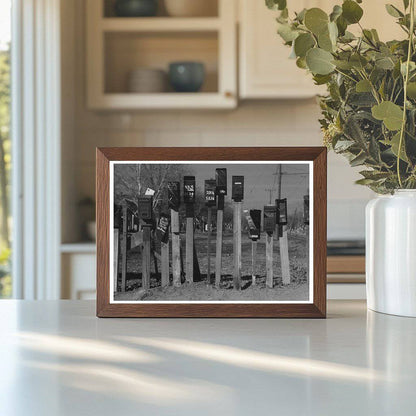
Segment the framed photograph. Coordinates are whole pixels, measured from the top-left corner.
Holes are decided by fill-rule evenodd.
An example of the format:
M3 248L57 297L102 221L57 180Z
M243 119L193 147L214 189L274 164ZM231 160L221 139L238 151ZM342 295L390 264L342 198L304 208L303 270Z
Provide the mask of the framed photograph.
M284 317L325 318L326 312L326 147L163 148L97 148L97 317Z

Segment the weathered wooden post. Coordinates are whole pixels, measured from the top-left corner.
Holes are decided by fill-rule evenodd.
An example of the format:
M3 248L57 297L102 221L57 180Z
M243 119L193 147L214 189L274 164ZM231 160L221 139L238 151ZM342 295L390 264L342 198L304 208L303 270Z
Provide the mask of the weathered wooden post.
M233 249L234 259L233 278L234 288L238 290L241 289L241 267L242 263L241 256L241 209L242 201L244 197L244 176L232 176L232 198L234 202L233 225Z
M265 232L267 233L266 238L266 286L273 289L273 233L275 229L276 225L276 205L265 205L264 208L264 220L263 227Z
M126 291L126 286L127 264L127 226L128 222L127 213L127 201L124 201L122 208L122 240L121 249L122 253L121 268L122 275L121 284L121 291L124 292Z
M305 225L309 225L309 195L305 195L304 198L304 223Z
M156 235L160 242L161 246L161 286L165 287L169 285L169 221L169 217L166 213L161 213L156 231Z
M118 205L114 205L114 209L113 226L114 230L113 237L113 249L114 247L113 256L114 256L113 261L113 278L114 292L118 292L118 279L119 261L120 239L120 228L122 228L122 207Z
M261 219L261 210L245 210L244 212L249 228L249 236L252 241L252 285L254 286L256 283L256 268L257 246L257 242L260 237Z
M205 200L207 208L207 284L210 285L211 283L211 255L210 250L212 230L212 208L216 203L216 191L215 193L216 185L216 181L212 179L208 180L205 180Z
M172 246L172 264L173 286L177 287L181 286L181 267L180 244L180 227L179 218L180 196L180 182L168 182L168 204L170 209L171 217Z
M143 196L138 198L138 205L139 217L143 222L142 226L143 232L142 266L142 288L146 290L150 289L150 284L151 248L151 230L153 226L153 200L152 196Z
M226 168L216 168L216 183L217 205L217 227L216 250L215 277L215 285L218 289L220 286L221 279L222 257L222 251L223 229L223 221L224 199L227 192L227 172Z
M282 275L282 281L284 285L290 284L290 270L289 257L288 242L287 219L287 198L283 199L276 199L277 221L279 228L279 243L281 263Z
M195 192L195 176L184 176L184 201L186 208L186 224L185 265L185 275L187 283L193 283L194 277L194 214Z

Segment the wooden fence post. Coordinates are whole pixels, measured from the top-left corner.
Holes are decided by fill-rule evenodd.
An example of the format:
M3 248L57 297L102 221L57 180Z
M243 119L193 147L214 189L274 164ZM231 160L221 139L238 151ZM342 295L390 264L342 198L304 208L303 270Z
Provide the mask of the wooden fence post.
M124 292L126 291L126 286L127 264L127 204L126 202L123 206L123 220L122 243L121 247L122 255L122 266L121 264L122 270L121 291Z
M282 281L284 285L286 285L290 284L290 269L289 256L288 239L288 235L287 226L283 224L283 234L281 238L279 240L281 264L282 274Z
M172 268L173 282L173 286L177 287L181 287L181 267L180 244L180 233L179 216L179 212L171 208L171 221L172 243Z
M161 241L161 287L165 287L169 285L169 242L165 243Z
M256 284L256 265L257 247L257 241L252 241L252 285L255 286Z
M240 290L241 286L241 202L234 202L233 228L233 248L234 260L233 277L234 289Z
M151 227L149 226L143 226L143 238L142 261L142 288L146 290L150 289L150 278L151 256L151 239L150 241Z
M185 262L186 266L185 267L185 274L186 272L185 278L188 283L193 283L194 260L193 256L194 252L194 220L193 216L186 218L186 241Z
M217 212L217 220L216 243L216 252L215 273L215 286L219 289L221 280L222 256L222 252L223 232L223 211L224 197L219 194L218 200L222 199L222 209L220 209L220 201L218 204L219 206Z
M208 232L207 239L207 284L210 285L211 281L211 267L210 269L211 263L211 258L210 247L211 243L212 225L212 208L208 206L207 211L208 209L207 220L207 234Z
M120 245L119 238L119 230L118 228L114 228L114 240L113 238L114 251L113 256L114 254L113 263L113 279L114 289L113 287L114 292L117 292L118 282L118 278L119 250L119 243Z
M271 233L267 233L266 238L266 283L267 287L272 288L273 288L273 234Z

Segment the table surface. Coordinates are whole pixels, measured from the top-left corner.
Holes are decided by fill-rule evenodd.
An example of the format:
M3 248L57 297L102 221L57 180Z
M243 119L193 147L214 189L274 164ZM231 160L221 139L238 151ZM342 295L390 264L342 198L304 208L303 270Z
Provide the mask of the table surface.
M96 319L95 303L86 301L0 301L0 416L28 415L32 416L101 415L127 416L132 415L240 415L378 415L416 415L416 319L396 317L367 311L363 301L329 301L327 320L204 319Z

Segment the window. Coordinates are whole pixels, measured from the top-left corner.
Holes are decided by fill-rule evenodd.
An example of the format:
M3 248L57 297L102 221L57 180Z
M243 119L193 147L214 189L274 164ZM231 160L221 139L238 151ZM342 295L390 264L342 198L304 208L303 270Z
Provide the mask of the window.
M0 298L6 298L11 296L12 290L10 259L11 248L10 231L11 220L10 215L10 180L11 158L10 117L10 54L11 32L11 0L0 0Z

